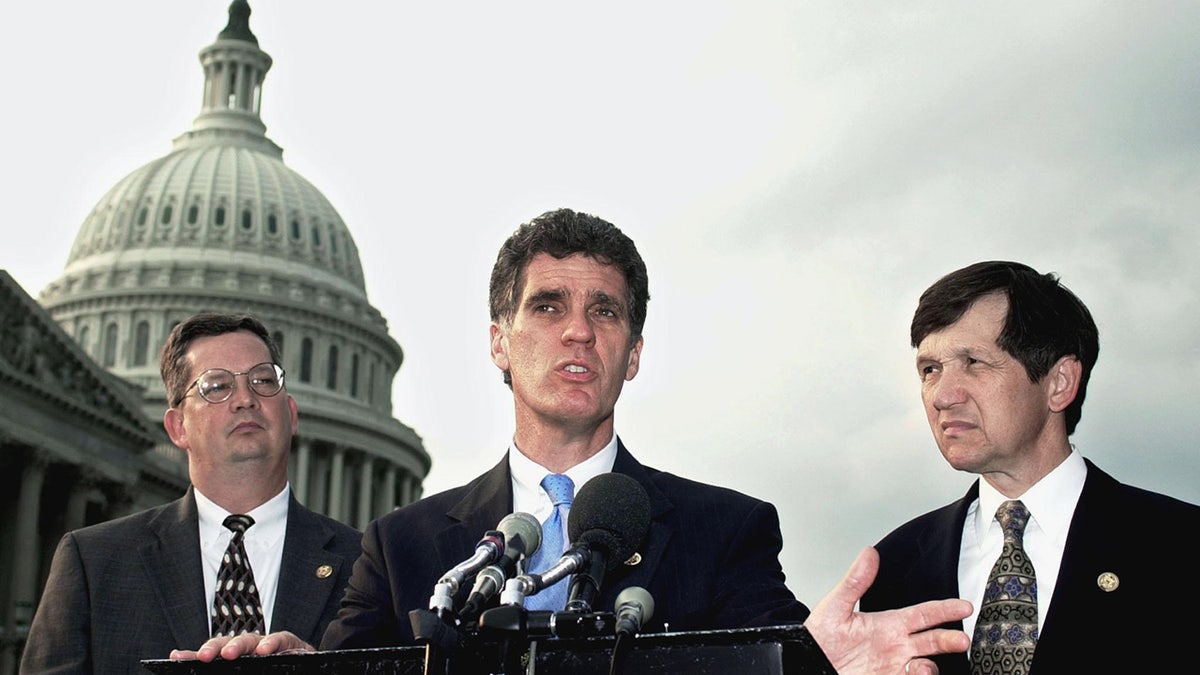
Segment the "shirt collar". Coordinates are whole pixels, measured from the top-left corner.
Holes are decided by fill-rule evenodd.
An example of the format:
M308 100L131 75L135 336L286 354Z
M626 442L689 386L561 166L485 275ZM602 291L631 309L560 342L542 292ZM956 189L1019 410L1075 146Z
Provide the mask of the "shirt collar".
M256 539L266 540L279 538L286 526L286 518L289 505L290 484L285 484L284 488L274 497L250 511L247 515L254 519L255 524L247 530L246 536L247 540ZM199 489L193 488L199 520L201 541L212 541L229 532L223 525L224 519L231 513L208 498Z
M1031 521L1054 541L1062 544L1065 540L1076 504L1082 491L1087 471L1086 464L1073 445L1071 451L1066 459L1031 487L1019 498L1029 512ZM999 527L994 518L995 514L1001 503L1009 499L994 488L985 480L979 479L979 506L976 512L977 532L984 533L993 525Z
M508 455L510 472L514 483L514 490L531 496L536 495L539 502L545 501L544 506L549 507L549 498L540 486L542 479L551 472L527 457L517 449L514 442L510 447ZM618 445L618 437L614 434L608 444L598 452L582 462L568 469L565 473L574 482L576 494L587 481L603 473L611 472L617 455ZM520 503L515 494L514 501Z

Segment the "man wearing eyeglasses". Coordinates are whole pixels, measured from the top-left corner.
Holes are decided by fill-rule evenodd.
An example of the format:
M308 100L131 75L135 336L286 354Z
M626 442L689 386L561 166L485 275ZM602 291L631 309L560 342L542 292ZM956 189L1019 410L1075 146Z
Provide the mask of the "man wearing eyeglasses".
M176 502L69 533L61 539L25 648L21 672L143 673L140 659L164 659L176 648L195 648L216 634L288 631L315 644L336 612L359 548L360 534L352 528L304 508L291 495L287 477L291 440L297 429L297 405L285 389L280 354L265 326L254 317L206 313L191 317L173 329L162 351L161 370L169 405L162 422L173 443L187 453L191 488Z

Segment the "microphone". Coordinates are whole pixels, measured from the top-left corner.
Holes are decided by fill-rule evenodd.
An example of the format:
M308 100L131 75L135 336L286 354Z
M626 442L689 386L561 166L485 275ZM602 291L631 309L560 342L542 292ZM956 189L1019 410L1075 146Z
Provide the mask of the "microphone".
M591 554L588 564L575 574L569 589L566 612L590 613L605 574L623 563L643 544L650 526L651 508L648 495L640 483L625 474L607 473L595 477L584 485L575 499L568 517L568 532L572 540L586 544Z
M473 554L465 560L444 573L435 585L434 591L429 600L429 609L435 611L445 619L453 609L453 597L458 591L465 578L501 557L505 550L505 535L499 530L489 530L476 545Z
M515 512L505 517L497 526L505 540L505 549L496 561L480 570L476 576L475 583L462 610L461 616L465 621L475 617L485 604L502 589L506 579L512 577L515 572L518 561L524 557L532 556L540 546L542 533L540 522L530 514L522 512Z
M646 589L636 586L632 586L624 589L618 594L615 601L616 623L616 634L633 636L640 632L642 626L646 624L652 617L654 610L654 602L652 596Z
M532 595L568 576L587 570L572 582L569 594L568 610L587 613L605 572L614 568L632 555L643 542L649 529L650 505L645 489L635 480L623 474L607 473L599 475L583 485L576 496L568 517L568 536L573 543L554 565L539 573L523 574L508 580L501 596L501 603L507 605L523 605L525 597Z

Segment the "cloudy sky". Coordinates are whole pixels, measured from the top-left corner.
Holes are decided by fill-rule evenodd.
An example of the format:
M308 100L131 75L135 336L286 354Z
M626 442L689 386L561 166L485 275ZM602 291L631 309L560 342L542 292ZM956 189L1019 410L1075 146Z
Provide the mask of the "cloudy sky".
M945 466L924 421L907 329L919 293L945 272L982 259L1013 259L1056 273L1089 304L1100 326L1102 351L1075 442L1083 454L1125 481L1200 503L1200 357L1196 348L1200 318L1200 8L1193 3L785 1L542 3L252 0L251 27L276 63L265 84L263 119L288 164L326 193L357 239L370 297L407 353L394 387L395 416L417 429L434 461L427 493L457 484L495 464L511 433L511 397L488 358L486 284L497 247L521 221L562 205L610 219L635 239L650 269L651 297L641 372L626 388L617 411L618 432L643 463L772 500L782 512L785 570L797 595L812 604L836 581L859 549L908 519L960 496L972 479ZM166 152L199 112L203 78L196 55L225 25L226 0L87 2L11 3L0 53L5 63L0 263L34 296L61 272L75 233L92 206L120 177Z

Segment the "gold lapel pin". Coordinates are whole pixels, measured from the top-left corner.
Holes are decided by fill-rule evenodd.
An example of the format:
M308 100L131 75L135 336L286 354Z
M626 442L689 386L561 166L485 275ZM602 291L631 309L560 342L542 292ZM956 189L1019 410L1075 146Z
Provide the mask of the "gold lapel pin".
M1120 582L1118 576L1111 572L1103 572L1097 579L1097 584L1104 592L1114 592L1118 587Z
M329 565L322 565L317 568L316 573L317 578L324 579L330 577L333 573L333 568Z
M642 558L639 552L634 552L632 556L623 563L628 566L635 566L641 563Z

